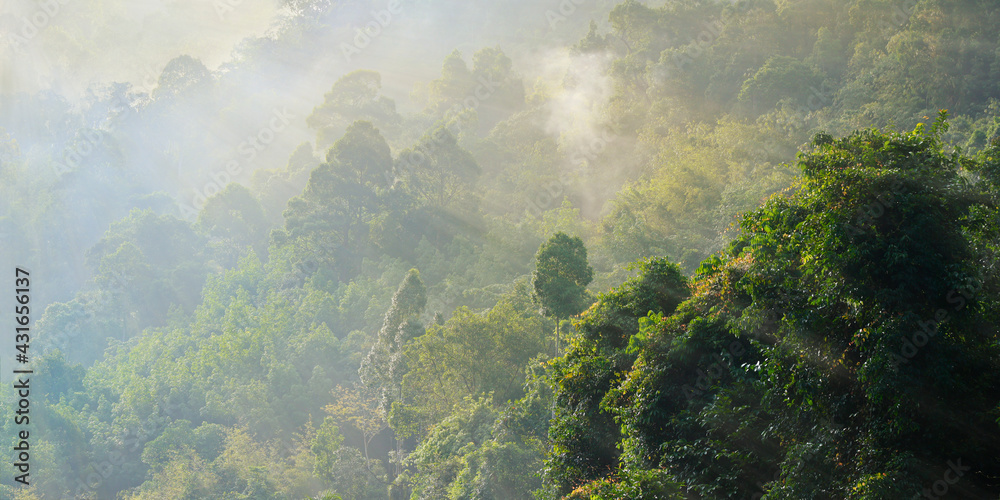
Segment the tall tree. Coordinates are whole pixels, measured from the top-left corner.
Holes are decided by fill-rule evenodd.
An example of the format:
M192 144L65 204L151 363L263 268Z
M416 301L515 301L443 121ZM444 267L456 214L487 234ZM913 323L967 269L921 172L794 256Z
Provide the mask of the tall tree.
M453 207L456 203L467 209L475 199L473 185L482 170L473 155L459 145L454 135L446 127L441 126L426 134L415 148L401 152L399 170L408 187L414 194L421 204L441 210ZM414 161L409 158L420 158L424 161Z
M382 82L381 76L378 72L370 70L358 70L341 77L324 97L324 102L315 108L306 120L309 127L317 131L317 143L321 148L331 144L354 120L368 120L379 126L381 130L391 129L396 130L401 119L396 110L395 102L381 94Z
M390 148L377 128L369 122L359 121L349 126L344 136L329 150L325 162L313 171L308 184L302 195L291 200L285 213L285 230L275 238L279 244L290 238L300 246L308 259L312 259L321 266L336 269L340 281L347 281L358 274L363 257L368 249L370 223L381 211L393 164Z
M205 206L199 214L196 227L208 237L208 246L217 263L226 268L234 267L241 257L250 249L266 259L267 243L267 223L264 210L260 203L248 189L240 184L234 183L225 187L221 193L208 199Z
M392 304L386 314L376 342L362 362L359 372L363 385L378 394L379 410L382 418L387 421L393 402L398 401L402 398L402 379L407 369L403 351L408 341L423 334L424 328L419 318L426 304L426 288L417 269L411 269L401 283L392 299ZM395 460L396 476L401 472L401 461L402 442L397 435Z
M580 237L571 237L562 232L558 232L541 245L536 256L536 268L533 274L533 299L542 307L544 315L556 318L556 351L559 352L559 321L580 313L587 308L590 295L585 287L593 280L593 269L588 263L586 249Z

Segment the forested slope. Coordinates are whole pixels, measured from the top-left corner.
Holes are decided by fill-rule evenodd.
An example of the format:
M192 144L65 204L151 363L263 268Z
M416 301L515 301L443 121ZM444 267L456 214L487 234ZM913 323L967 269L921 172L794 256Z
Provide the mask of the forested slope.
M286 16L265 35L245 40L228 63L211 70L194 57L179 55L146 91L121 83L95 86L81 103L49 91L0 95L0 234L33 234L0 258L42 263L34 370L32 487L15 487L11 460L0 463L3 498L705 498L818 498L1000 498L1000 360L996 335L1000 110L1000 6L975 0L626 2L618 4L520 5L487 20L458 9L450 15L471 21L447 37L495 36L498 44L429 47L441 74L425 81L394 71L384 43L342 65L344 35L386 6L372 2L288 2ZM384 31L448 27L444 10L416 2ZM320 99L284 105L274 87L299 97L318 84L328 88ZM515 40L499 38L520 15L532 20ZM4 411L0 426L13 437L14 419ZM295 65L329 67L326 72L299 72ZM558 46L552 33L579 35Z

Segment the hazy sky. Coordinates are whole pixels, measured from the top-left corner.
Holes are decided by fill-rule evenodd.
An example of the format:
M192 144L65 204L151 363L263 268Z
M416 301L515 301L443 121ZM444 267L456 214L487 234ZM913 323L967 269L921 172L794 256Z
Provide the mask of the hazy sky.
M138 88L153 83L168 60L180 54L187 54L202 60L211 70L228 59L237 43L248 36L263 34L282 13L278 0L49 0L43 1L5 0L0 6L0 30L3 36L0 60L2 92L53 88L65 94L75 94L94 81L132 81Z

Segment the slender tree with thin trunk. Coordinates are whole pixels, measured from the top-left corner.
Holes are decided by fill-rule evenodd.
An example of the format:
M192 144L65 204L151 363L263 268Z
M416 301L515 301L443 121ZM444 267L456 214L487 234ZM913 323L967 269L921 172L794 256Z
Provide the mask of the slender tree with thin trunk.
M536 268L533 274L533 299L542 309L542 314L556 319L556 356L560 348L559 322L581 312L587 308L589 295L585 287L593 280L593 270L587 260L587 251L580 237L571 237L562 232L558 232L541 245L536 256Z

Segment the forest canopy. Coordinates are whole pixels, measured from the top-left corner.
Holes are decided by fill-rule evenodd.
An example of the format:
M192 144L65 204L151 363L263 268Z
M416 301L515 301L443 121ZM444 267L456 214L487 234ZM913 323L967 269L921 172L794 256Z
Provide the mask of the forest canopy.
M57 498L422 499L825 499L1000 498L1000 275L1000 5L972 0L725 0L455 3L303 0L218 6L101 0L36 11L33 4L0 7L0 251L0 263L31 269L31 424L15 419L20 398L8 369L2 375L0 497L21 500ZM20 431L30 431L30 485L16 465ZM5 341L0 356L13 361L17 346Z

